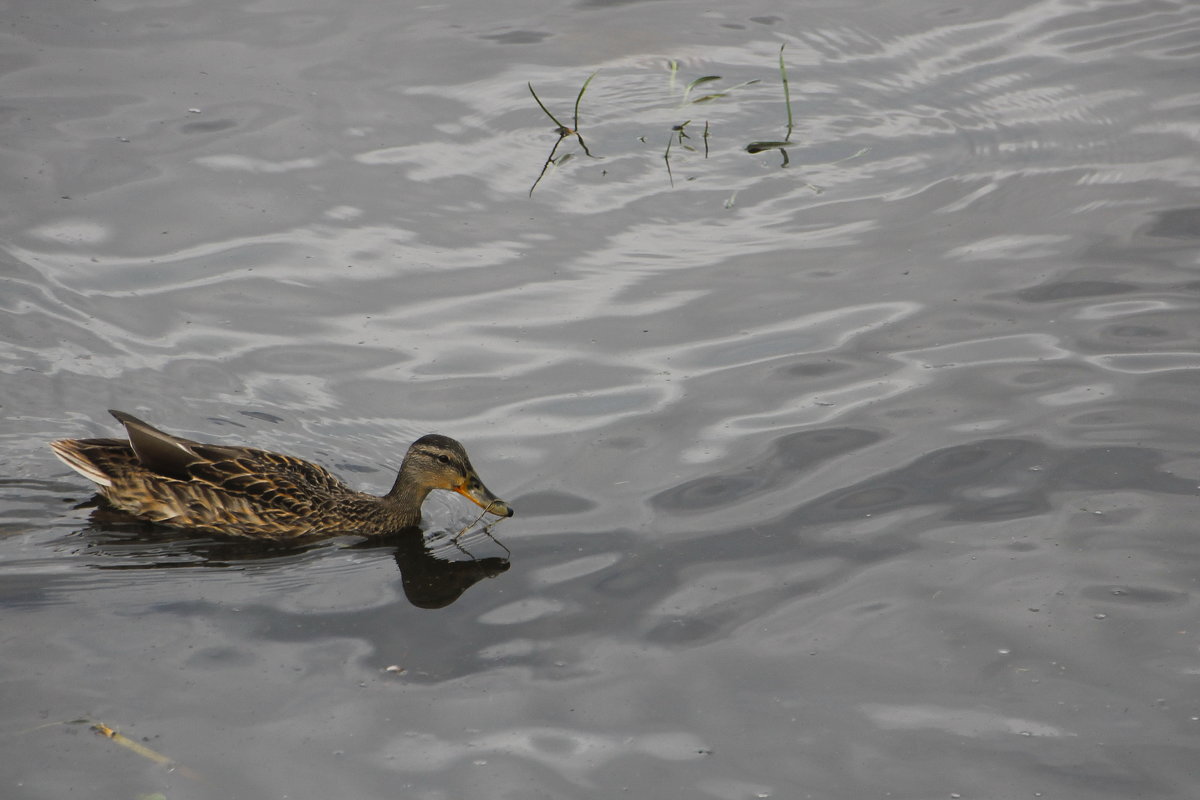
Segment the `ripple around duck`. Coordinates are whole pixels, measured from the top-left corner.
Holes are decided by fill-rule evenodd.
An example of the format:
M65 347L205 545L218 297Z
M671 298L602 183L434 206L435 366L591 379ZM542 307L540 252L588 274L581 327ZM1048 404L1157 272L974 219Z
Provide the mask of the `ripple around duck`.
M104 594L114 609L134 605L168 610L175 605L209 598L229 607L267 602L277 609L336 611L371 609L396 603L399 580L390 552L364 553L347 550L343 541L330 541L302 546L205 537L146 526L144 530L122 532L88 527L80 534L45 543L54 555L15 560L6 567L3 605L15 608L73 604L81 593ZM187 590L181 590L179 570L187 570ZM118 588L110 574L115 571L123 574Z

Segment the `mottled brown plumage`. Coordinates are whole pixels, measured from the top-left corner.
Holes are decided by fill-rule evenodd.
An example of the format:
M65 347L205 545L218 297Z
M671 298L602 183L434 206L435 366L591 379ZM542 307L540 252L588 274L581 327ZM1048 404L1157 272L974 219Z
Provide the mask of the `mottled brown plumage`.
M109 411L126 426L129 439L65 439L49 443L57 456L73 469L97 484L99 493L115 508L142 519L165 525L240 536L280 539L316 534L356 533L376 536L419 524L423 500L433 488L458 492L497 516L511 516L514 511L483 486L461 444L449 437L433 434L423 436L410 446L391 491L382 498L354 490L320 466L298 458L247 447L205 444L167 434L124 412Z

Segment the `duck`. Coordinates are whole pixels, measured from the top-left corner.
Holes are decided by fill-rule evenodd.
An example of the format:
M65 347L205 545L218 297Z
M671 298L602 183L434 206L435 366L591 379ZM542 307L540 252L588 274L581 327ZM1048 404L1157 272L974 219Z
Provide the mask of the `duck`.
M373 536L390 534L420 525L422 503L433 489L459 493L496 517L511 517L515 511L486 488L474 469L462 444L446 435L427 434L414 441L408 449L391 490L381 497L353 489L323 467L296 457L250 447L202 443L169 434L123 411L109 410L126 430L127 438L61 439L48 444L66 465L94 483L100 496L116 509L138 519L162 525L219 534L277 540L345 533Z

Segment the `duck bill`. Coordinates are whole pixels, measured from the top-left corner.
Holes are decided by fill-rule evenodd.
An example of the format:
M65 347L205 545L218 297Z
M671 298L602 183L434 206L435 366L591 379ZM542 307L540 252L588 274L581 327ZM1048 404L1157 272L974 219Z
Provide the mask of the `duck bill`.
M464 484L454 490L481 507L487 512L502 517L511 517L514 513L513 508L490 492L476 476L472 475Z

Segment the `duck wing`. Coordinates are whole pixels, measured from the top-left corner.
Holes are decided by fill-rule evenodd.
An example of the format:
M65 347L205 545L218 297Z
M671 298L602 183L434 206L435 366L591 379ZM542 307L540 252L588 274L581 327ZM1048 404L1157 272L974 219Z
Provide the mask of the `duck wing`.
M193 449L201 443L166 433L125 412L110 409L109 413L125 425L131 446L142 466L148 470L159 475L185 481L190 479L188 467L197 461L204 459Z
M187 481L205 485L222 494L240 496L256 507L279 509L287 514L304 517L316 514L334 502L343 501L358 494L330 472L316 464L297 458L258 449L209 445L197 445L192 448L199 458L186 466Z
M129 439L86 439L53 441L50 446L64 462L99 485L100 491L114 506L133 515L159 523L241 535L284 538L318 530L351 530L375 513L379 499L353 490L321 466L301 459L254 448L206 444L168 434L124 412L111 411L128 431Z

